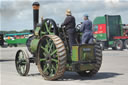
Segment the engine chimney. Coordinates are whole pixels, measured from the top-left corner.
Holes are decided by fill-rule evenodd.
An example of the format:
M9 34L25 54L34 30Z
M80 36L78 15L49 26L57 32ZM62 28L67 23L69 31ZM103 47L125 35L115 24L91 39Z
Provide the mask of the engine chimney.
M39 10L40 4L38 2L34 2L32 5L33 9L33 19L34 29L35 29L37 24L39 20Z

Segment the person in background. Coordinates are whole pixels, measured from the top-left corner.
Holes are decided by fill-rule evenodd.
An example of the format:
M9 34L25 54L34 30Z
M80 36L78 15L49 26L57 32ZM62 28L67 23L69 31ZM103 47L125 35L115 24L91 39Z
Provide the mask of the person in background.
M82 24L81 29L80 27L80 32L84 33L82 35L82 40L81 44L92 44L93 42L93 38L92 25L92 20L91 22L88 18L88 15L86 13L83 17L84 21Z
M65 26L66 30L67 33L69 38L70 52L71 54L72 49L72 45L76 44L75 36L76 30L75 29L76 21L75 23L75 18L76 17L72 16L71 10L69 9L67 9L66 12L66 17L64 21L61 25L61 26Z

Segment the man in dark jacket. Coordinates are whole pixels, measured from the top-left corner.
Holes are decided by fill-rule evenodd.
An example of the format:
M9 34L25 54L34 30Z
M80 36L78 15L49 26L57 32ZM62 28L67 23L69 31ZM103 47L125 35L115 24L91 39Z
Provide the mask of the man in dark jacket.
M88 15L86 13L84 16L84 22L82 24L80 31L83 32L82 39L82 44L89 44L93 43L93 39L92 26L92 22L88 19Z
M67 16L61 26L65 26L66 27L66 31L68 35L69 39L70 51L72 50L72 45L76 44L75 35L75 31L76 33L75 29L75 25L76 25L74 16L72 16L71 12L68 8L68 10L66 10L66 16Z

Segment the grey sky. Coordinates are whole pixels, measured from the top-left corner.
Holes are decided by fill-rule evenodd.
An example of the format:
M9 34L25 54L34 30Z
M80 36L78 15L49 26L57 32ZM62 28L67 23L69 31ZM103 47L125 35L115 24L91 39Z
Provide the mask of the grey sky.
M0 0L0 30L15 30L32 29L33 27L33 18L32 3L35 1L39 1L40 5L40 17L42 16L45 18L52 18L59 24L61 24L63 21L65 17L65 10L67 9L71 9L72 13L76 18L77 23L81 22L82 21L82 17L85 13L89 15L91 17L89 17L93 22L93 19L97 16L102 16L106 14L113 15L121 15L123 23L127 23L128 25L128 15L127 17L128 11L128 0Z

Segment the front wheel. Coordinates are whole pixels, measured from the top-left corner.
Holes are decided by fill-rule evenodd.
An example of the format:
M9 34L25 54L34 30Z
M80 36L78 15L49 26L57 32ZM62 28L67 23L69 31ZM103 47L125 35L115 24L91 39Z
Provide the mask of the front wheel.
M28 73L30 68L30 64L28 55L26 51L24 50L18 50L16 54L15 60L15 64L17 72L22 76L26 76Z

